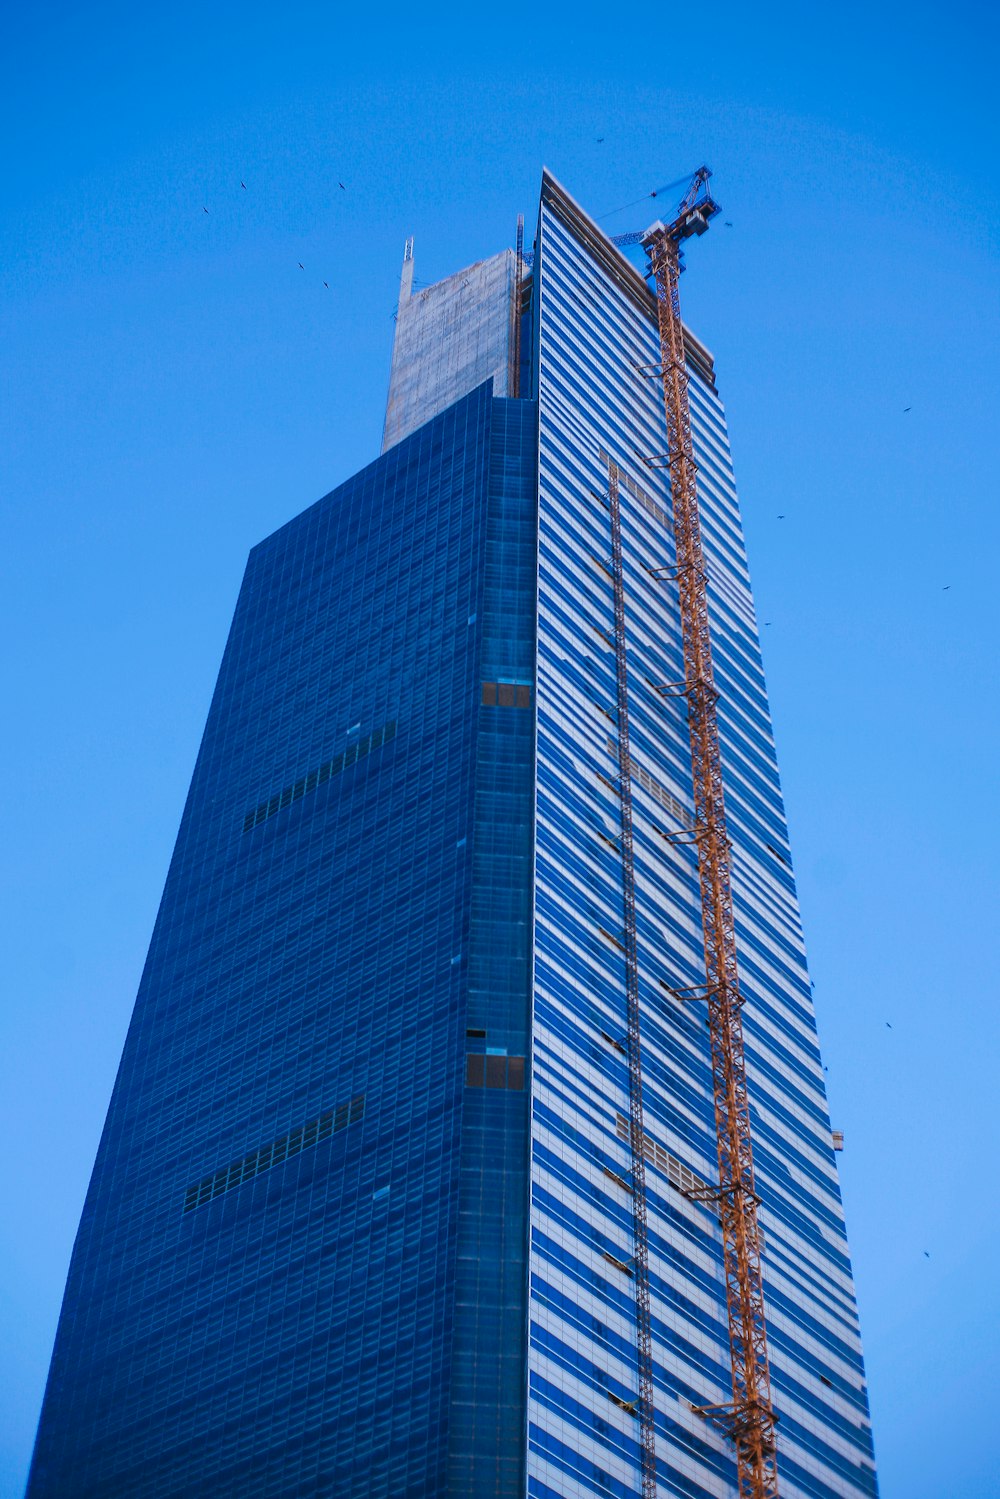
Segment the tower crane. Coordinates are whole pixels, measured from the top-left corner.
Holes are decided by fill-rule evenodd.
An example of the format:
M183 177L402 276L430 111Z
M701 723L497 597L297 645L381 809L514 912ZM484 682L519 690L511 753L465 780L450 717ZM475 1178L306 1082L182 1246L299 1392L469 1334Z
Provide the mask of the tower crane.
M699 990L674 991L677 998L707 1001L719 1179L718 1185L696 1195L717 1205L721 1224L732 1379L732 1404L699 1409L722 1423L735 1442L740 1499L777 1499L775 1416L771 1400L761 1256L754 1173L731 881L731 847L727 833L710 631L683 332L678 293L684 241L703 234L719 210L708 189L709 168L697 169L670 223L656 222L640 234L619 237L616 243L640 243L646 251L655 290L661 360L644 371L662 382L668 450L648 460L668 468L673 507L684 673L678 688L687 700L695 816L692 837L697 850L706 981Z

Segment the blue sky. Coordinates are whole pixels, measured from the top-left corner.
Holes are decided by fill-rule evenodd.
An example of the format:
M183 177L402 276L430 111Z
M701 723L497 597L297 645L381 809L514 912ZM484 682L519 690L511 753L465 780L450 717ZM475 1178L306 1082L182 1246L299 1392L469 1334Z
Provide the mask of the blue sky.
M0 1497L21 1493L72 1241L246 553L252 544L372 458L380 440L402 240L416 235L416 277L427 282L511 243L518 210L532 223L543 162L599 216L707 160L725 213L688 255L684 315L715 354L731 427L835 1124L847 1133L841 1172L862 1315L883 1499L994 1499L1000 1491L995 1425L997 1063L996 878L998 339L997 18L985 4L639 7L380 7L363 14L310 4L178 4L158 11L97 2L8 15L0 71L5 163L0 194L2 579L5 820L0 855L5 956L0 1021L4 1070L0 1318L7 1388L0 1406ZM643 226L642 206L605 220L612 231Z

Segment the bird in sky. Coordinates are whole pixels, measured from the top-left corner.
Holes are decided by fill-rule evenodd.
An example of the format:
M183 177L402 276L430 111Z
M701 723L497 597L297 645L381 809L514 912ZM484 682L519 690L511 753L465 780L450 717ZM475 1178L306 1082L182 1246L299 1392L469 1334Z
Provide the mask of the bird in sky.
M298 264L298 268L303 269L304 269L304 267L303 263L299 262Z
M325 281L324 280L323 284L326 289L329 289L329 283Z
M208 215L209 211L207 207L203 207L203 212Z
M764 621L765 627L769 627L770 626L772 622L768 621Z
M892 1029L892 1027L891 1023L887 1022L885 1023L887 1028Z
M604 137L598 137L600 138L596 138L596 143L603 143L605 139Z
M785 518L785 514L779 514L776 518L780 520Z
M733 227L733 225L732 221L724 221L724 227Z
M942 589L942 591L949 591L951 585L944 585Z
M345 184L339 180L338 185L341 190L346 190Z
M925 1257L929 1259L930 1258L930 1254L927 1250L923 1251Z
M912 406L907 406L909 407L904 408L904 414L912 409Z
M240 185L242 189L246 190L246 184L245 182L241 180Z

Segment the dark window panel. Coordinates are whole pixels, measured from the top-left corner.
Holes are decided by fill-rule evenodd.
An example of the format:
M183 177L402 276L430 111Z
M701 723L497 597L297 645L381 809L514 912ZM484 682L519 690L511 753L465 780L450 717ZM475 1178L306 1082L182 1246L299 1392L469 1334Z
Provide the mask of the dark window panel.
M486 1088L504 1088L506 1084L507 1058L503 1056L486 1056Z

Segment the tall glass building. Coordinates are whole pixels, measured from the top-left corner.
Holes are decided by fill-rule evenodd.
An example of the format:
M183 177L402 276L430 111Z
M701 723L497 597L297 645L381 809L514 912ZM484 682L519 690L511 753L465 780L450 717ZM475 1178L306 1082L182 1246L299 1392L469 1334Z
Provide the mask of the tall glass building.
M28 1489L29 1499L263 1499L639 1495L640 1476L613 608L607 492L610 463L619 472L626 599L657 1481L660 1496L730 1499L737 1490L732 1443L701 1410L732 1399L721 1237L716 1211L696 1190L715 1181L715 1129L705 1012L670 993L705 981L697 866L682 832L692 821L690 752L682 699L661 689L683 677L668 477L645 460L665 448L655 304L645 280L549 174L544 174L531 273L520 280L509 250L414 294L412 244L404 262L382 456L254 549L248 563L73 1255ZM725 420L710 353L689 334L687 350L733 868L781 1493L788 1499L857 1499L877 1493L853 1284Z

